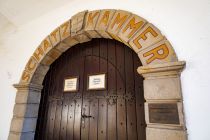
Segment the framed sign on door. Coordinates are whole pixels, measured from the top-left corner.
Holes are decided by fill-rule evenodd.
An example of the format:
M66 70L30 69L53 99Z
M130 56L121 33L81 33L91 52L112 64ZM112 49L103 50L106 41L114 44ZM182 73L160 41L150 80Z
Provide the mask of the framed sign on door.
M87 79L88 81L87 90L105 90L106 88L106 74L104 73L100 73L102 74L96 74L88 75L88 79Z

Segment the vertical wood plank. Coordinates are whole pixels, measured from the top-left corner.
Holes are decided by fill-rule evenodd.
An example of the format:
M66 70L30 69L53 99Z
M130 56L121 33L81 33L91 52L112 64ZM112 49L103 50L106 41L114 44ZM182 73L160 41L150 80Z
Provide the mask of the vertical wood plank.
M83 85L83 81L84 65L84 61L82 51L80 51L81 50L76 48L76 51L74 52L75 58L74 56L75 60L74 58L74 64L72 68L73 68L73 74L77 76L79 76L80 80L79 78L79 88L78 92L75 93L79 96L82 96ZM74 129L74 140L80 140L80 135L81 117L82 101L82 100L83 99L79 98L77 99L76 100L75 116ZM80 49L82 50L82 48Z
M125 70L126 88L126 95L135 95L134 90L134 82L133 65L133 55L132 50L125 46L125 64ZM127 126L128 140L137 140L136 123L136 117L135 100L129 99L127 101L126 99L127 116Z
M90 105L90 116L92 116L93 117L89 118L90 120L89 137L90 140L97 140L98 136L97 134L98 130L98 104L99 106L98 100L97 98L93 98L92 100L91 98ZM90 68L89 74L95 74L99 72L99 40L93 40L92 49L93 53L92 56L87 57L89 58L87 59L92 62L88 63L87 67L91 67ZM95 96L97 95L97 91L89 91L89 93L90 95Z
M74 131L74 116L75 106L75 102L73 100L69 100L68 103L69 103L68 108L68 112L67 127L67 137L66 135L67 139L71 140L69 139L73 139Z
M118 71L116 75L117 77L117 95L124 95L125 93L125 69L124 65L125 61L124 48L121 46L122 44L118 42L116 42L116 64ZM125 140L127 139L126 122L126 106L125 99L118 99L117 102L117 136L118 140Z
M107 134L107 104L106 99L102 98L104 99L99 99L98 116L98 140L106 140ZM107 40L101 39L100 40L100 47L99 45L100 50L99 69L100 73L106 73L106 77L107 75ZM98 92L97 96L106 96L107 94L107 86L106 89ZM107 83L107 80L106 81Z
M52 101L51 105L50 103L51 107L50 112L49 111L50 117L50 121L48 127L49 131L48 134L48 139L52 140L53 138L54 130L53 132L54 128L55 122L55 117L56 113L55 115L57 105L57 101Z
M61 122L60 135L60 140L65 140L66 138L66 129L67 125L68 113L68 100L64 100L63 102L62 113L61 112L62 116L61 114L62 118Z
M61 100L57 100L59 101L56 101L56 108L55 119L55 123L53 131L53 139L59 139L60 133L60 129L61 119L62 115L61 117L62 113L62 106L63 102Z
M73 97L77 94L75 93L70 93L66 92L68 93L64 93L64 100L66 97L68 104L68 112L67 116L66 131L66 139L73 139L74 133L74 127L75 113L76 103L73 99ZM73 72L73 65L74 59L72 53L74 53L75 49L73 46L70 51L69 49L66 53L67 59L66 57L67 61L65 67L65 74L64 78L74 76L72 70Z
M90 42L88 42L84 44L84 50L83 54L84 60L84 69L83 86L83 99L82 114L86 114L89 115L89 104L90 104L88 99L85 97L88 95L87 88L87 76L90 70L90 67L88 67L89 63L91 63L91 61L92 60L88 59L91 54L92 56L92 47ZM81 139L84 140L88 140L89 138L89 126L90 120L88 119L81 118Z
M49 120L47 124L47 134L49 135L46 135L47 139L52 140L53 138L55 123L55 119L57 107L57 101L53 100L53 101L49 103L49 110L48 114L49 114L48 120ZM51 88L49 88L49 92L48 94L49 96L53 96L54 94L55 84L54 80L55 82L56 77L52 75L56 75L54 74L58 71L57 67L58 65L58 61L55 61L55 62L52 67L53 71L51 74L51 79L50 84Z
M68 70L68 56L65 54L67 53L63 54L63 58L62 56L61 58L63 62L62 67L62 73L63 71L62 75L60 79L60 83L61 83L59 88L60 93L63 97L62 111L61 116L62 117L61 120L60 134L60 138L58 139L62 140L65 140L66 138L67 127L68 117L69 102L67 97L66 94L68 95L68 94L63 92L63 87L62 83L64 83L64 79L68 76L66 74Z
M116 59L115 42L114 40L108 40L108 74L107 79L108 77L108 84L107 82L108 88L108 95L116 95L116 75L117 69L115 67L116 63ZM107 119L108 119L107 126L108 124L107 133L108 137L106 138L109 140L113 140L117 139L117 119L116 108L116 104L110 105L112 104L108 104L108 112Z
M145 124L144 113L144 104L143 87L143 77L140 76L137 71L137 68L142 65L139 59L136 55L137 54L133 53L134 63L134 69L135 81L134 85L135 83L135 87L136 103L136 112L137 124L137 128L138 140L146 140Z

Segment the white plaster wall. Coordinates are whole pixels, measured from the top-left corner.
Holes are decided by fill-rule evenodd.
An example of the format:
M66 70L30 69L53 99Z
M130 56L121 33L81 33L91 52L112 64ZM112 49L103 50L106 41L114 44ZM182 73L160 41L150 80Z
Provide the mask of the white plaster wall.
M179 60L184 60L187 62L187 66L182 75L182 85L187 127L189 136L189 140L210 140L210 122L210 60L210 1L208 0L103 0L78 0L64 5L58 9L55 9L28 23L19 27L11 26L0 30L0 140L6 140L8 135L15 97L16 90L11 85L18 82L25 65L35 49L44 37L49 34L52 30L76 13L86 9L90 10L104 8L110 8L127 10L145 18L159 28L172 44L178 56Z

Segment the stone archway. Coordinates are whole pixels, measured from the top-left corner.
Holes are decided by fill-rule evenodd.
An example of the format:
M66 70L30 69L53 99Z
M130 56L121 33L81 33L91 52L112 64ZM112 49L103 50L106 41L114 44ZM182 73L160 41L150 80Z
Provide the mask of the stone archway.
M180 74L185 65L185 61L178 61L177 57L172 47L167 39L163 36L159 30L146 20L130 12L118 10L103 9L105 10L84 11L77 14L57 28L41 42L41 43L30 58L21 77L19 84L13 85L17 88L16 103L14 109L13 119L12 119L9 137L10 140L22 139L33 139L38 115L38 111L41 94L42 82L51 64L64 52L71 47L77 44L89 41L93 38L104 38L115 39L125 44L136 52L143 65L136 70L144 77L144 96L146 101L145 104L145 115L147 126L146 132L147 140L161 140L165 139L170 140L182 140L187 139L183 111L181 88L180 79ZM164 111L165 115L160 113Z

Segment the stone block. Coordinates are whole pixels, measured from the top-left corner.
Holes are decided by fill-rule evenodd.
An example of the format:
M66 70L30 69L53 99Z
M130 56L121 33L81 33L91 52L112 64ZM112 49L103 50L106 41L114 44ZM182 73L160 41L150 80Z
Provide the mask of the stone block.
M45 53L46 55L52 48L52 44L51 44L49 36L47 36L41 43L39 47L37 48L33 54L33 55L37 61L37 62L41 62L41 60L45 57Z
M31 73L35 73L34 72L38 66L39 65L37 61L34 57L35 56L31 56L29 60L26 65L25 70Z
M61 40L60 35L60 28L59 27L57 28L52 32L49 34L51 35L49 35L52 46L54 46L58 44Z
M186 131L182 130L176 130L164 129L152 128L148 128L147 126L146 131L146 139L149 140L187 140L187 136Z
M185 119L184 114L183 106L183 102L177 102L178 109L179 115L180 125L183 126L184 129L186 129Z
M101 38L113 39L106 31L98 30L95 31L99 34L100 34Z
M39 104L15 104L13 112L13 116L18 117L38 117Z
M130 45L136 53L137 53L146 48L159 42L164 39L164 37L161 33L156 27L149 23L147 24L132 37L129 42Z
M144 82L144 96L146 100L180 100L182 99L181 90L180 78L178 77L174 77L170 78L165 78L149 79L145 79Z
M91 30L87 31L84 32L88 35L86 36L89 36L89 38L102 38L100 34L101 33L96 32L98 31L93 30L89 31Z
M36 126L37 118L13 118L11 124L10 131L15 132L34 132L36 128Z
M83 32L85 20L85 16L88 11L86 10L87 11L83 11L78 13L71 18L71 35L72 37L78 34L81 34L82 30Z
M24 122L22 130L22 132L35 132L37 120L37 118L24 118ZM23 120L21 119L20 119L21 121ZM19 119L18 117L17 119Z
M67 21L60 26L60 33L61 41L65 39L70 36L70 33L71 29L70 31L71 27L71 21L69 20Z
M21 83L29 83L31 81L33 73L28 72L30 71L24 70L21 77L20 82Z
M114 15L114 14L116 10L110 9L103 9L105 10L101 10L100 13L98 20L96 24L95 29L103 38L110 38L110 39L113 37L109 36L109 35L106 31L111 20Z
M90 41L91 39L89 36L84 33L80 34L79 34L73 37L80 43L82 43Z
M38 73L45 76L48 70L49 70L49 66L41 64L37 67L37 68L35 72L36 73Z
M45 77L46 76L39 73L36 73L36 71L33 75L32 80L31 78L31 83L36 84L42 84L43 81Z
M85 26L84 31L92 38L101 38L101 37L95 30L96 23L97 23L100 12L100 10L97 10L93 11L89 11L86 15L85 22Z
M26 90L24 91L18 90L16 96L15 102L18 103L33 103L37 104L35 103L40 103L41 96L41 92L34 91L30 91Z
M50 66L56 59L49 57L51 56L46 55L45 57L41 62L41 64Z
M157 43L152 46L148 47L145 49L139 52L138 55L143 65L162 64L160 63L173 62L178 61L178 60L174 51L172 47L168 41L167 40L163 40L163 41Z
M55 46L55 49L59 50L60 52L64 52L70 48L71 46L65 43L62 42L60 43L59 44Z
M47 54L49 56L54 59L56 59L63 53L61 52L55 48L51 49Z
M10 132L8 138L8 140L20 140L22 133Z
M126 44L128 44L129 39L138 31L148 22L146 20L134 14L132 15L131 15L129 19L124 23L121 29L118 34L119 38Z
M54 48L50 50L45 56L41 62L41 64L49 66L63 53L58 50Z
M23 118L19 119L21 118L16 119L18 118L13 118L11 122L10 131L19 133L22 132L22 131L24 120Z
M125 23L129 18L131 15L132 14L126 11L121 10L117 10L114 15L110 22L108 27L107 30L107 31L112 37L113 38L119 41L121 41L117 35L118 33L121 29Z
M34 58L36 59L38 63L44 58L45 54L44 50L43 50L41 45L37 47L33 54Z
M67 44L69 48L79 43L80 42L75 39L70 37L66 38L64 41L63 39L64 44Z
M34 140L34 136L36 134L33 132L26 132L20 133L10 132L9 135L8 140Z

